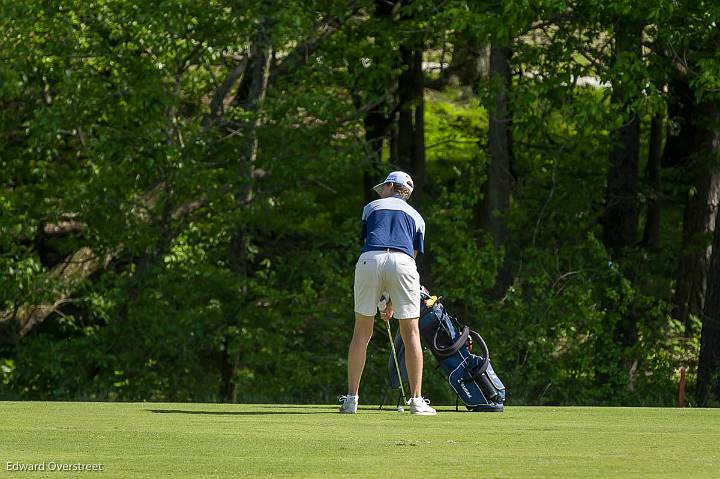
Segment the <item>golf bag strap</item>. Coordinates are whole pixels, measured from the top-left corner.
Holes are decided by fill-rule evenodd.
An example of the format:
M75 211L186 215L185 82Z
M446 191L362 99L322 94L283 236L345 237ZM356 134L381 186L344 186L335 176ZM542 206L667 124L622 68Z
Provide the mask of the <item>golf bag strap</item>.
M464 326L461 334L457 340L451 345L447 347L442 347L438 345L438 335L441 330L440 328L436 329L433 339L433 349L439 357L448 357L456 353L462 346L466 344L470 333L470 327Z
M487 369L489 362L489 351L485 342L483 338L478 333L474 331L470 331L470 335L474 343L478 344L481 350L480 356L483 358L483 362L473 371L473 377L476 379L480 377Z

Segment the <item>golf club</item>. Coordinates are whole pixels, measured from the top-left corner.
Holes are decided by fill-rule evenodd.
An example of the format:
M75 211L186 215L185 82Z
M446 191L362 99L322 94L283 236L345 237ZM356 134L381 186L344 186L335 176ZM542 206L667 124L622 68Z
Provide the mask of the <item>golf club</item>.
M397 357L391 332L388 319L388 321L385 321L388 335L392 351L394 361L403 399L404 402L407 403L407 399L405 395L404 388ZM404 408L402 406L398 406L397 411L400 413L404 412Z

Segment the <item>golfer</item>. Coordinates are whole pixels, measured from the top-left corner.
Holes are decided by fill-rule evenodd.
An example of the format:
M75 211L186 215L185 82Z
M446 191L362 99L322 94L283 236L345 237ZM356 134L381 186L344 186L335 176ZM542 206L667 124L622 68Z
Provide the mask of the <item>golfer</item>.
M426 415L436 415L435 411L421 395L423 357L418 326L420 307L420 283L415 261L416 254L424 251L425 222L418 212L406 202L414 189L410 175L401 171L393 171L384 181L373 188L382 197L366 205L363 209L361 239L364 243L355 269L354 296L355 327L348 353L348 395L342 397L341 413L356 413L359 397L359 386L366 359L367 347L373 333L373 323L379 301L383 292L389 292L388 306L380 315L387 322L393 316L399 320L402 339L405 347L405 357L412 396L408 402L411 414Z

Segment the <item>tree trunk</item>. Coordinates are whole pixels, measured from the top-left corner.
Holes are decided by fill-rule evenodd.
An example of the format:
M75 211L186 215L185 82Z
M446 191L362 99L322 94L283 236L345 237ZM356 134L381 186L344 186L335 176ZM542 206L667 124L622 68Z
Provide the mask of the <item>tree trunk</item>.
M493 95L493 102L489 109L489 123L488 138L489 160L487 181L483 187L483 198L476 211L476 219L479 226L490 234L495 248L499 249L506 246L508 236L504 216L509 207L513 180L512 175L512 137L511 130L512 120L509 105L509 94L512 82L510 64L512 50L508 47L492 43L490 50L490 79ZM492 297L502 297L512 281L507 259L506 257L498 272Z
M404 68L398 79L398 97L399 111L398 115L397 160L397 167L413 175L412 168L414 153L413 143L414 141L414 133L413 114L416 100L415 95L413 63L414 58L412 49L408 46L401 46L400 50L401 62Z
M488 179L484 187L484 194L479 216L480 220L480 226L491 234L495 247L499 248L505 245L507 234L504 222L500 215L509 208L512 179L511 174L511 121L508 104L508 94L511 86L510 58L512 53L509 48L493 44L491 48L490 63L490 80L493 84L494 96L494 102L489 113L488 145L490 161L488 169Z
M663 163L676 165L685 164L692 164L692 194L688 195L684 212L682 238L682 253L676 279L676 286L673 300L674 316L685 324L687 334L691 334L692 326L691 316L700 317L703 313L712 248L710 236L715 229L716 211L720 202L720 167L709 158L707 152L712 150L712 141L707 126L712 114L707 105L698 105L688 83L683 79L676 79L672 84L673 92L677 100L671 106L676 120L680 125L680 129L674 136L669 136Z
M698 365L698 375L696 391L697 406L706 406L712 393L716 398L720 398L720 228L715 228L712 250L712 258L708 278L708 286L707 297L703 310L702 319L701 342ZM720 105L712 104L705 104L702 108L704 115L701 115L704 140L701 144L710 163L716 164L720 159ZM720 209L716 208L715 215L715 224L719 224L717 217L720 213Z
M452 39L453 46L451 62L447 69L443 70L440 80L436 86L440 87L452 82L454 77L460 85L469 86L476 94L478 91L479 83L483 77L487 75L489 71L489 46L481 43L479 39L469 29L465 29L454 32Z
M255 114L244 128L247 140L246 154L241 156L241 177L244 181L244 186L236 195L237 208L243 208L254 199L253 180L259 145L257 131L261 123L260 109L266 94L272 57L272 50L269 35L269 22L262 22L250 52L247 81L241 85L241 91L245 97L239 100L238 104L244 105L246 109ZM237 402L237 389L234 378L240 360L239 351L234 350L232 336L226 336L223 341L224 346L220 368L222 380L220 394L224 402ZM241 283L245 285L249 274L248 251L251 240L247 225L241 223L230 241L229 264L232 271L238 275ZM232 316L227 323L228 328L233 329L239 325L239 318ZM246 293L246 286L242 287Z
M606 202L603 220L603 233L605 246L610 249L614 258L620 256L622 249L636 244L638 227L638 183L640 132L640 120L637 114L629 109L633 99L628 96L621 81L618 81L612 85L613 90L611 100L625 120L620 128L613 133L607 184ZM634 26L629 27L620 25L616 28L615 49L615 58L628 54L640 58L640 49L641 29Z
M663 152L662 165L665 168L687 165L690 160L689 156L696 148L694 144L695 139L693 133L693 119L695 112L695 101L693 92L686 78L675 77L669 82L668 87L672 99L668 104L668 119L678 127L668 128L666 144Z
M649 144L649 150L647 168L647 176L649 187L649 192L647 204L646 220L643 240L643 244L647 247L653 248L657 247L659 239L661 207L661 170L663 127L663 118L659 113L652 117Z
M414 47L406 45L401 46L401 58L404 69L398 79L398 108L396 164L399 169L407 172L413 177L414 185L411 201L415 208L422 210L425 180L424 97L424 74L422 69L423 41L418 41ZM426 246L425 255L419 256L417 262L418 270L424 282L429 282L431 274L429 257L430 251Z
M411 168L413 172L414 189L413 194L413 202L419 209L423 203L425 180L426 161L425 152L424 102L424 74L422 68L422 62L423 50L420 48L416 48L413 55L413 81L415 102L414 117L413 144L413 156Z
M697 406L706 407L712 392L720 398L720 228L716 228L714 235L712 259L708 279L708 292L702 316L702 324L696 393Z
M636 112L632 111L631 107L633 100L621 75L612 84L611 104L622 119L622 125L609 136L611 141L605 203L602 220L604 244L614 259L620 258L626 248L636 245L638 241L639 203L639 168L640 120ZM613 343L620 347L620 356L616 358L621 369L628 372L627 388L632 391L637 363L634 357L628 354L638 342L638 325L641 315L633 309L624 313L617 323L613 324L611 332ZM641 53L641 26L634 24L625 24L618 22L615 27L614 63L621 57L631 57L640 61ZM596 370L596 379L600 386L615 382L618 378L609 377L606 369L599 366Z
M717 167L706 167L697 167L694 177L693 188L696 192L687 199L684 213L682 239L682 254L678 271L675 292L673 300L675 317L684 323L689 332L690 320L691 315L699 317L703 311L707 282L707 277L712 249L708 236L715 230L716 212L720 198L720 172Z
M405 69L399 78L398 93L399 111L397 129L397 156L396 163L398 168L409 173L412 177L415 185L411 201L419 208L422 203L425 171L424 110L424 75L422 69L422 49L403 46L401 50L401 57Z
M375 106L368 111L363 119L365 134L365 139L370 157L367 165L363 174L363 195L365 204L377 198L377 194L371 189L380 181L382 181L382 154L384 141L387 136L391 121L386 115L385 110L386 103L384 102Z

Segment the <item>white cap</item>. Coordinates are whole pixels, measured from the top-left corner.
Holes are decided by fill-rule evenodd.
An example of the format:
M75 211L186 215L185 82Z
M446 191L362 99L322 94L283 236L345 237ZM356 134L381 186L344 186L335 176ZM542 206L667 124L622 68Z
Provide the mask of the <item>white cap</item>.
M412 194L413 188L413 182L409 174L401 171L393 171L386 177L385 181L373 187L374 191L381 195L385 184L390 183L394 183L406 187Z

